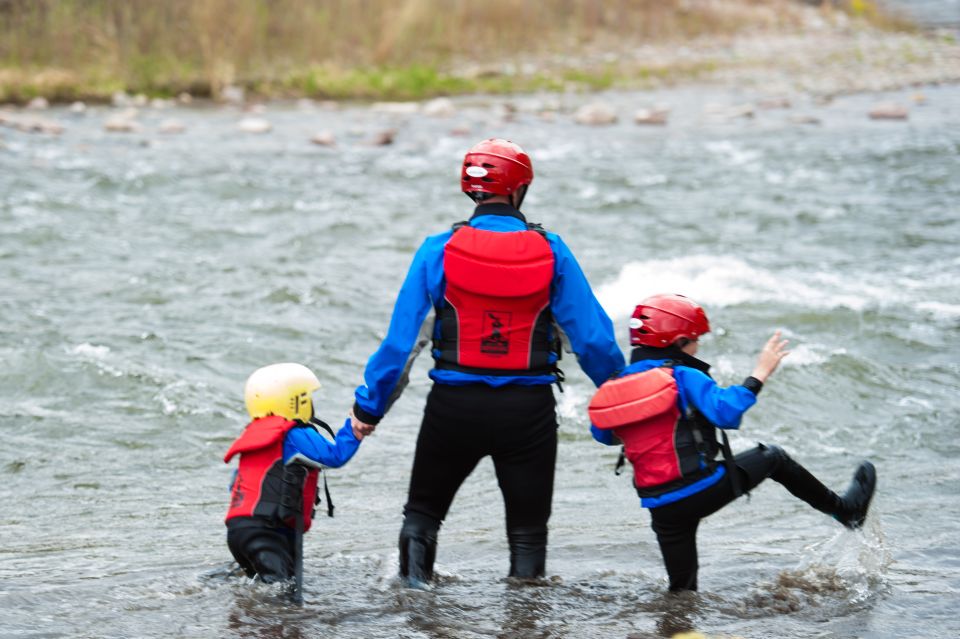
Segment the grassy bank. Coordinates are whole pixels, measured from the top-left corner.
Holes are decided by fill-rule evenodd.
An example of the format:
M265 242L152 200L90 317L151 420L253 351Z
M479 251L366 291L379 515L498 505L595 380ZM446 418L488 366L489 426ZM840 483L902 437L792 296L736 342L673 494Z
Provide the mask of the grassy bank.
M713 61L700 59L667 61L624 60L616 54L650 44L681 43L700 38L746 34L803 32L813 16L828 23L850 20L897 29L904 25L882 14L869 0L829 3L816 9L791 0L707 0L697 3L679 0L301 0L0 0L0 102L22 102L39 95L55 101L104 100L117 91L169 97L184 91L200 96L218 97L226 86L236 85L264 97L301 96L320 98L417 99L434 95L477 92L494 93L541 90L598 89L696 77L712 70Z

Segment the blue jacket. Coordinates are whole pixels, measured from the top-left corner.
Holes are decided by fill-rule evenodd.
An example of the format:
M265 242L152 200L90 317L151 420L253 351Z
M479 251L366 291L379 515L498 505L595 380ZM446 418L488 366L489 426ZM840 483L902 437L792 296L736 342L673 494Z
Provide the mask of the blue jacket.
M694 407L712 424L723 429L738 429L744 413L756 403L756 395L761 385L758 381L749 388L743 385L735 385L723 388L704 372L687 366L675 365L673 369L678 391L677 401L681 414L685 414L688 407ZM701 491L717 483L726 473L725 467L720 463L713 473L694 483L656 497L643 497L640 502L643 507L651 508L668 504ZM633 363L623 370L620 376L641 372L664 365L668 359L645 359ZM591 425L591 434L596 441L608 445L619 445L611 429L603 429Z
M287 464L293 461L311 467L339 468L351 459L358 449L360 441L355 437L349 417L336 435L335 442L331 441L312 427L293 428L287 432L283 446L283 463Z
M386 337L367 363L363 384L356 389L354 411L358 418L367 423L378 423L406 386L410 367L421 350L439 336L439 325L427 316L444 304L444 249L453 234L452 230L426 238L417 252L398 295ZM569 341L582 369L597 386L624 367L624 359L615 339L612 323L596 299L577 261L559 236L548 232L547 237L555 258L554 275L551 288L550 307L554 319ZM456 385L483 383L493 386L512 384L541 385L556 382L554 375L502 376L481 375L459 371L433 369L429 376L437 383ZM498 232L527 231L526 220L515 209L503 204L479 205L469 224L474 228Z

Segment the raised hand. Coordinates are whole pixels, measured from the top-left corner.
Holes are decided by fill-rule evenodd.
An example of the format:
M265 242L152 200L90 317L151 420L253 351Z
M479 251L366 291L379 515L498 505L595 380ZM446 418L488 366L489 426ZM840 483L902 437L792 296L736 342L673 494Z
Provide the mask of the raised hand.
M789 340L781 340L781 331L778 330L769 338L763 347L759 355L754 369L751 375L755 378L762 382L766 382L767 378L776 370L782 359L788 355L790 351L785 350Z

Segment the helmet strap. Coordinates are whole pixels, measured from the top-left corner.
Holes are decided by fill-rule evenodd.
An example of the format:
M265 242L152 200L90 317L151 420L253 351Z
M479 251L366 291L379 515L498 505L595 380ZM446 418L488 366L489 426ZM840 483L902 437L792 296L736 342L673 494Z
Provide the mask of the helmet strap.
M494 196L490 193L480 192L472 192L466 192L467 196L471 198L475 203L479 204Z
M519 211L522 203L525 197L529 185L521 185L511 196L511 200L515 200L513 206Z

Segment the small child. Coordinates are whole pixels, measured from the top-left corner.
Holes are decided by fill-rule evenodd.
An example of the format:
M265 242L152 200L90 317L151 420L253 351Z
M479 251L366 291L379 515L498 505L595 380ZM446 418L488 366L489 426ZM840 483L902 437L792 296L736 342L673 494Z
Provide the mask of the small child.
M318 474L324 467L337 468L349 461L358 448L363 435L356 430L349 419L338 432L333 443L319 433L317 425L334 434L324 422L315 419L311 394L321 386L312 370L300 364L282 363L260 368L250 375L245 386L245 402L251 421L223 458L226 464L239 453L239 466L231 486L231 502L226 518L228 546L234 557L249 577L257 576L267 584L293 578L302 550L299 546L302 533L309 530L318 496ZM332 507L327 493L328 513L332 517Z
M681 295L655 295L638 304L630 321L631 363L617 379L604 383L590 403L591 430L595 440L608 445L623 444L625 457L633 464L635 486L643 506L650 509L652 523L668 573L670 591L697 590L698 569L696 535L699 522L769 477L817 510L831 515L852 530L862 526L877 482L874 466L868 461L861 462L846 493L841 497L826 487L778 446L760 445L733 457L724 431L721 442L717 442L717 429L736 429L766 381L788 353L778 331L765 343L752 374L740 385L722 388L708 375L709 365L696 358L699 337L710 330L705 312L698 304ZM723 452L723 464L715 459Z

